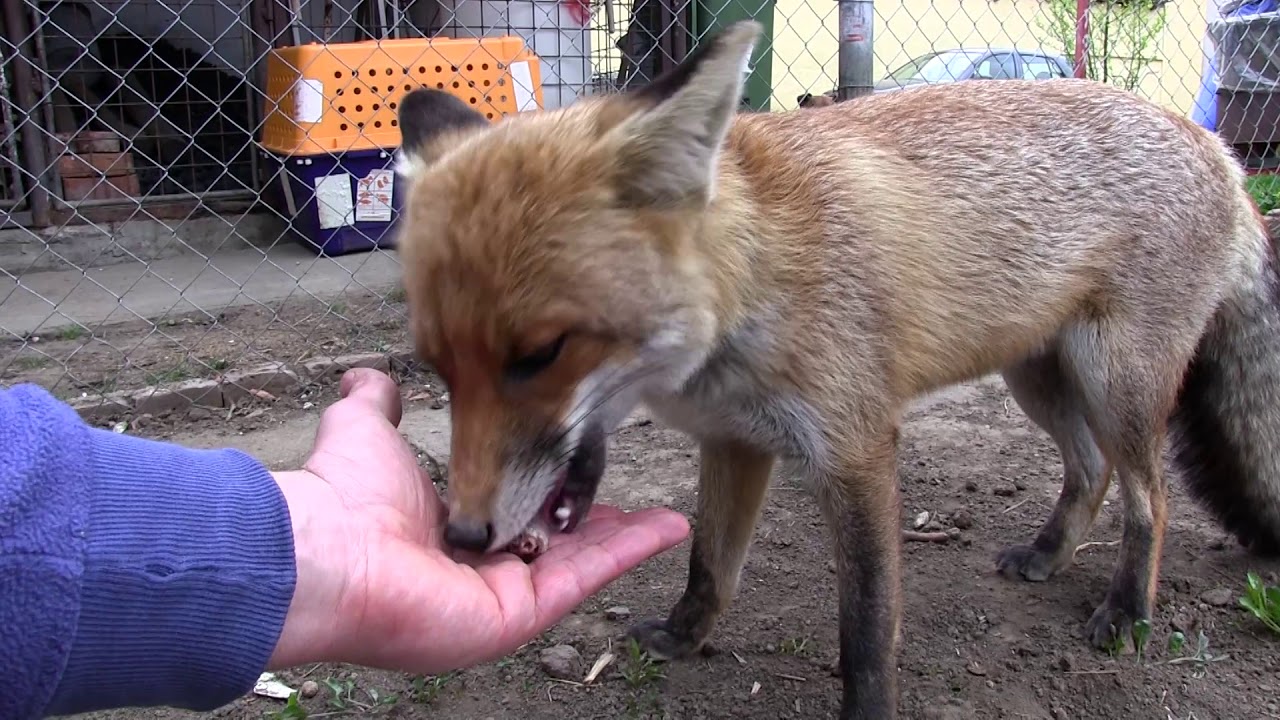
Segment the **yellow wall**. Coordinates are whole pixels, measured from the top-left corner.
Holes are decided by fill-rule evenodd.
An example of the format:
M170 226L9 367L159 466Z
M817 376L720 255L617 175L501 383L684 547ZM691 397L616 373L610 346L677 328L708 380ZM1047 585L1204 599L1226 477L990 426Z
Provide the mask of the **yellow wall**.
M1041 35L1036 16L1040 9L1039 0L879 0L876 4L876 24L874 30L875 75L877 79L908 60L932 50L964 46L1015 46L1021 48L1041 48ZM836 86L838 9L836 0L777 0L774 39L774 109L793 108L797 97L805 92L821 93ZM1167 24L1160 42L1160 60L1152 64L1138 92L1178 111L1189 114L1200 82L1202 57L1201 44L1205 29L1205 0L1173 0L1167 4ZM1061 52L1061 47L1043 46L1047 50Z

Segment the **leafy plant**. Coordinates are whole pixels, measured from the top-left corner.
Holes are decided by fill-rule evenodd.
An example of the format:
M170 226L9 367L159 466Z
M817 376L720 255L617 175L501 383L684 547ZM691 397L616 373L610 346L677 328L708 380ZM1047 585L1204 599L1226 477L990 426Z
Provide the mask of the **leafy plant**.
M1256 573L1250 571L1247 575L1246 595L1239 599L1239 604L1248 610L1273 632L1280 634L1280 586L1267 586Z
M278 711L269 715L272 720L306 720L308 716L307 710L298 703L298 692L292 692L288 698L285 707Z
M1280 207L1280 175L1274 174L1250 176L1247 180L1246 185L1260 212L1265 214Z
M659 678L664 677L660 670L657 662L642 650L634 638L628 638L628 661L621 671L623 677L631 687L639 687Z
M1137 662L1141 663L1146 646L1152 631L1151 623L1147 620L1143 619L1135 622L1132 634L1137 657Z
M1085 74L1087 78L1114 85L1130 91L1136 90L1149 66L1156 61L1155 46L1167 24L1164 0L1095 0L1089 4L1088 32L1086 44ZM1061 48L1069 60L1074 60L1077 23L1077 0L1044 0L1037 22L1046 42Z
M446 684L454 677L454 672L441 675L433 676L417 676L413 679L409 692L409 701L420 704L429 704L435 701Z

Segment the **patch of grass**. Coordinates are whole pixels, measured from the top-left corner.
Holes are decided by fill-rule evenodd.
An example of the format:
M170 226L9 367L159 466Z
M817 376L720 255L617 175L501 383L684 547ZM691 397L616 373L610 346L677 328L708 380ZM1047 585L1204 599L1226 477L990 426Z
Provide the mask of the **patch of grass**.
M70 324L59 329L53 334L54 340L62 340L66 341L75 340L85 336L88 332L87 328L77 324Z
M447 684L455 677L456 673L447 673L442 675L432 676L417 676L412 680L408 696L410 701L417 704L430 704L434 702Z
M1245 595L1239 599L1239 604L1250 612L1274 633L1280 634L1280 586L1266 586L1256 572L1248 572L1247 577L1247 582Z
M225 358L213 358L204 361L210 370L217 372L225 371L231 367L231 361Z
M1183 655L1166 660L1165 665L1193 664L1194 668L1193 676L1202 677L1206 674L1210 663L1224 661L1229 659L1229 655L1214 655L1209 652L1209 639L1203 631L1198 631L1196 650L1190 655ZM1176 644L1178 650L1183 650L1183 640L1175 641L1171 636L1169 646L1172 655ZM1183 633L1175 633L1180 637Z
M393 705L399 700L396 694L384 695L374 687L361 691L356 685L355 681L349 678L341 679L328 678L322 682L329 690L332 696L328 700L328 706L339 712L358 712L367 713L383 706Z
M664 677L660 669L659 663L642 650L635 638L627 638L628 658L621 670L622 676L631 687L637 688Z
M789 638L781 643L780 648L780 653L796 656L807 656L809 649L809 638Z
M1246 185L1260 211L1265 214L1276 208L1280 207L1280 175L1274 174L1250 176L1247 180Z
M146 379L149 385L161 385L181 381L189 378L193 375L189 367L185 363L180 365L175 366L159 371L148 374Z
M347 303L340 301L335 301L328 306L329 313L341 316L347 309Z
M406 290L402 287L397 287L388 292L385 299L389 303L402 303L406 301Z
M51 361L47 356L41 355L25 355L15 359L12 366L19 370L33 370L42 368L48 366Z

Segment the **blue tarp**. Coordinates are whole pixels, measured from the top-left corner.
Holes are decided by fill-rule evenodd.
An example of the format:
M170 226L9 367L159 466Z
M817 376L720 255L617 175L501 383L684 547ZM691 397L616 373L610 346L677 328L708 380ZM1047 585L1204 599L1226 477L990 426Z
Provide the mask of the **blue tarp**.
M1201 86L1192 110L1192 118L1196 123L1209 130L1216 131L1217 109L1217 90L1219 75L1215 57L1208 58L1208 70L1202 78ZM1256 2L1244 2L1223 8L1222 17L1240 17L1280 11L1280 0L1260 0Z

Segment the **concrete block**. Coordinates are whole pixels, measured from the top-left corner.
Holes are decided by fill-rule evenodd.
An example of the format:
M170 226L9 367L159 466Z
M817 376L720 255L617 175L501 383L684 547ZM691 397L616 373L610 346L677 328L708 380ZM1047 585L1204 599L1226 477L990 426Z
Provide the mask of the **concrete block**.
M229 404L243 400L254 395L253 391L262 391L278 396L296 387L299 383L299 376L284 363L275 362L229 372L221 376L221 388L225 403Z
M184 411L193 405L216 407L224 407L223 393L216 380L196 379L135 391L132 395L134 415L148 414L157 416L172 412Z
M132 409L133 405L130 393L118 392L105 395L76 398L67 403L87 422L91 423L128 414Z

